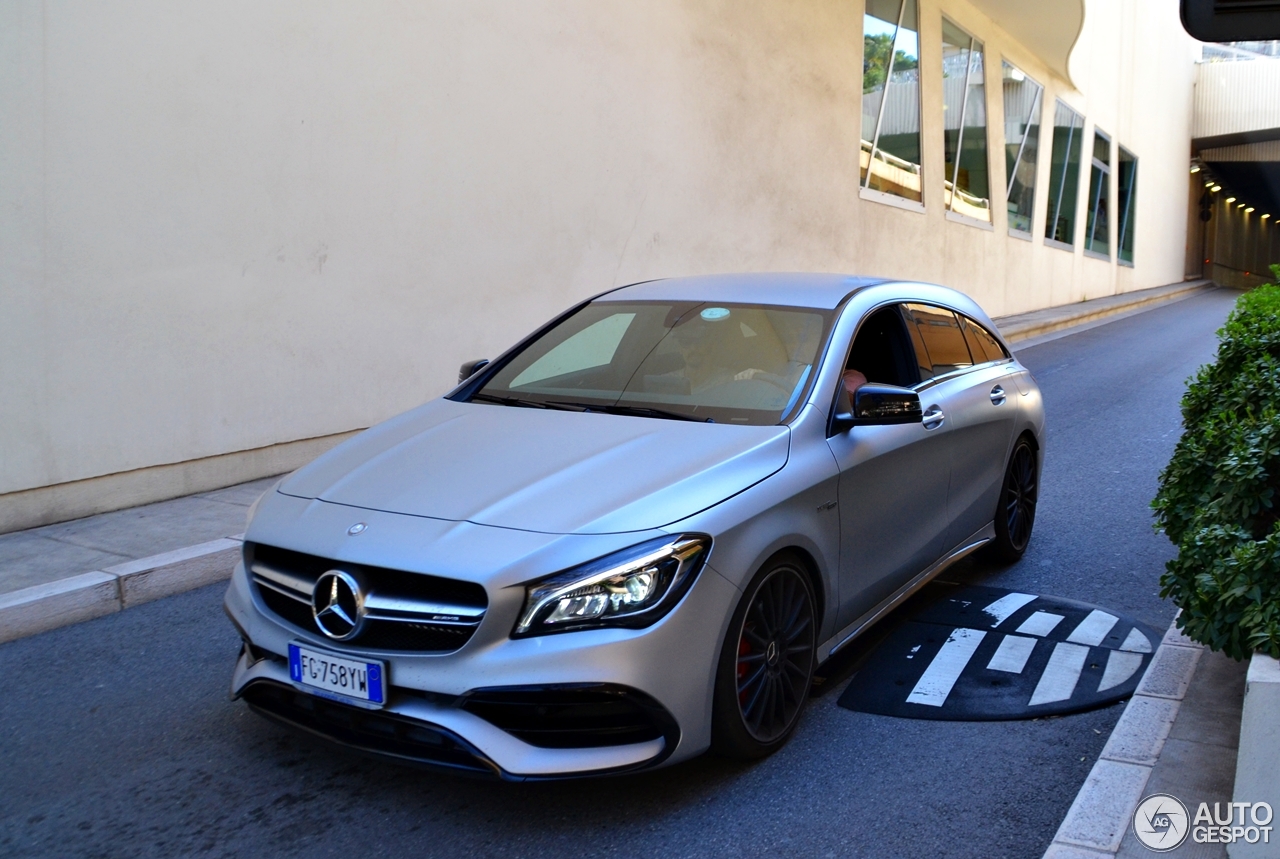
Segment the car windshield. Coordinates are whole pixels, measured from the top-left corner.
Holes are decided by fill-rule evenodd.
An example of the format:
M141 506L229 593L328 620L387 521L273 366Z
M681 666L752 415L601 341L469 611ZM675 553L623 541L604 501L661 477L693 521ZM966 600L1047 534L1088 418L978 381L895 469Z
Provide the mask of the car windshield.
M809 384L832 314L825 310L723 303L593 301L543 334L504 365L470 398L475 401L549 408L580 408L653 417L758 425L777 424L796 408Z

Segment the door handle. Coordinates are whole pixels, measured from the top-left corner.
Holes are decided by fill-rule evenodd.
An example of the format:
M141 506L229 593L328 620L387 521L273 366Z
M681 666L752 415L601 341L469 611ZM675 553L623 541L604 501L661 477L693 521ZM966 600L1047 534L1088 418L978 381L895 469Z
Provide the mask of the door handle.
M997 384L990 392L990 399L993 405L1000 406L1006 401L1006 394L1002 386Z
M931 430L936 429L942 426L945 420L945 416L940 407L935 405L928 408L922 415L922 422L926 430Z

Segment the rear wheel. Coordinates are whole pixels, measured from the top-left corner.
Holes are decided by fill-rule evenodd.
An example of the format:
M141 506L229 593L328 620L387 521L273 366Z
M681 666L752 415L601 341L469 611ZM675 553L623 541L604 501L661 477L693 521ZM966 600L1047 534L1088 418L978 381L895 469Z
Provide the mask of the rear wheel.
M766 756L782 746L794 730L809 693L813 673L816 638L815 602L806 572L793 556L775 557L752 581L732 618L718 664L713 710L713 749L724 756L741 759L756 759Z
M998 560L1008 563L1015 562L1021 558L1029 543L1034 523L1038 491L1036 452L1026 437L1018 439L1008 464L994 521L996 536L990 547L991 554Z

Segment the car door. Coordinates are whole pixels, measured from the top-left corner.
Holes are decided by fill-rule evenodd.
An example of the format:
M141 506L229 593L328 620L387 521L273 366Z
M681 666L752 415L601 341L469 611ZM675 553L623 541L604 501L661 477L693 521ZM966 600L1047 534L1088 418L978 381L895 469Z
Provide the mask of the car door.
M945 437L952 431L945 423L926 428L922 423L879 426L856 426L827 439L840 470L838 496L840 531L840 601L838 628L845 627L877 605L939 557L948 521L946 509L950 456ZM871 381L911 388L920 382L918 362L898 304L873 309L862 321L846 355L845 369L857 369Z
M990 522L994 517L1017 422L1018 390L1015 377L1018 369L997 339L976 321L956 313L974 361L974 367L960 378L963 383L955 393L952 474L948 504L952 527L947 539L948 548L958 545Z
M1005 389L1013 387L1007 354L995 339L976 322L947 308L924 304L910 304L905 307L905 318L915 330L917 349L927 354L933 378L919 387L926 426L934 418L951 427L945 438L949 456L950 479L943 550L951 550L993 520L1017 410L1016 398Z

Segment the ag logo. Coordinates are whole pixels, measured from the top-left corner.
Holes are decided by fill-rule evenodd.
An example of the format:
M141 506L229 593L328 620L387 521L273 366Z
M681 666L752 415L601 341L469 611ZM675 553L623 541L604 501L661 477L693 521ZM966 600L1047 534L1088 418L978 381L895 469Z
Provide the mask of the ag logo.
M1187 837L1189 820L1186 808L1176 797L1165 794L1154 794L1143 799L1134 812L1133 826L1136 837L1145 847L1158 852L1168 852L1180 846Z

